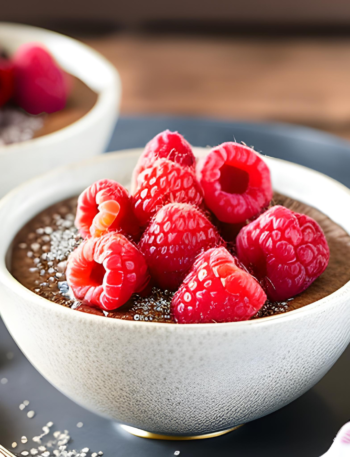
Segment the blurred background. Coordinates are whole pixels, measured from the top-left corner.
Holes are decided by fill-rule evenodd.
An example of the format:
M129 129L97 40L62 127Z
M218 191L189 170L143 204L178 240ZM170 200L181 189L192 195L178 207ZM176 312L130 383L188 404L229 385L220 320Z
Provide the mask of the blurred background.
M1 3L0 20L26 23L59 31L84 41L107 57L119 70L123 85L122 114L169 114L246 120L290 122L319 128L350 139L350 2L343 0L179 0L175 1L147 0L62 0L55 2L44 0L14 0Z

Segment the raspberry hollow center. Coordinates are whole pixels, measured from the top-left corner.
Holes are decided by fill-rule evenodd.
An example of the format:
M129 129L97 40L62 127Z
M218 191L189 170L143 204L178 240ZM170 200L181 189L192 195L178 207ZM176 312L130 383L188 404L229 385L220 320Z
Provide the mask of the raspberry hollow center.
M106 271L103 265L96 262L95 261L91 270L90 277L91 283L95 286L99 286L103 284L103 279L105 275Z
M249 184L249 173L244 170L234 166L228 164L224 164L220 169L220 176L219 180L221 187L222 191L231 194L241 194L245 193L248 188Z

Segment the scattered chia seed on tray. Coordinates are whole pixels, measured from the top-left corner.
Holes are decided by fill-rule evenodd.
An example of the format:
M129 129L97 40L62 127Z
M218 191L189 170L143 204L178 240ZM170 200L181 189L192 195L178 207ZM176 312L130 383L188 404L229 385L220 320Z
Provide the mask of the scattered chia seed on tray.
M21 437L20 442L28 446L28 449L25 449L16 454L18 457L27 456L50 457L99 457L103 456L103 451L93 452L87 447L86 447L79 451L73 449L69 449L71 438L70 434L68 430L60 431L53 431L54 422L50 422L42 427L42 432L39 436L34 436L31 440L24 436ZM13 442L11 447L13 452L19 447L18 442Z

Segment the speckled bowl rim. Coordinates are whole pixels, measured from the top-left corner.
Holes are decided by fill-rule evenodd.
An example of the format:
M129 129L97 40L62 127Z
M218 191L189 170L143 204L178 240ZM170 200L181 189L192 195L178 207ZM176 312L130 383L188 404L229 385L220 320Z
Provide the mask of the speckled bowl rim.
M72 309L61 306L51 301L36 294L25 287L13 277L6 265L6 256L11 243L9 243L4 251L5 255L0 260L0 282L28 302L32 302L41 307L48 306L56 313L71 313L71 318L91 322L96 322L100 325L115 326L127 326L131 328L135 326L146 325L155 327L169 328L169 331L186 331L186 328L197 329L202 331L205 329L222 329L224 330L236 328L241 331L252 326L261 326L282 324L287 321L301 318L306 315L319 312L324 311L328 304L331 307L333 300L350 300L350 281L333 293L323 298L301 308L281 314L257 319L237 322L219 323L185 324L135 321L118 319L109 319L103 316L94 315L86 313L76 312ZM0 209L7 204L7 202L19 194L31 183L37 181L45 177L52 177L52 179L61 174L79 166L87 166L92 165L97 161L107 161L112 160L117 157L121 160L126 156L130 157L131 154L138 156L143 149L133 149L117 151L103 155L94 157L81 162L60 167L48 173L43 174L25 182L11 191L4 197L0 201ZM328 181L350 196L350 191L347 187L330 177L307 167L280 159L265 156L270 160L291 165L302 170L318 176ZM195 151L202 151L206 148L194 148ZM13 234L12 241L16 234Z
M6 29L17 29L24 32L33 33L37 32L40 35L45 35L61 39L68 43L71 42L78 46L99 60L104 66L106 70L110 72L111 81L98 91L95 91L97 95L97 100L91 109L80 118L66 126L52 132L39 137L3 146L0 147L0 156L10 153L15 149L22 149L25 153L25 149L35 147L39 145L41 146L48 147L59 139L69 138L76 135L78 132L87 130L91 126L95 125L97 119L104 115L105 111L105 106L109 105L109 96L111 91L117 90L117 97L120 102L121 96L121 83L119 74L115 67L103 56L92 48L85 44L79 41L62 34L42 28L8 22L0 22L0 27L6 34ZM89 86L82 76L78 76L82 81ZM39 43L42 40L38 39Z

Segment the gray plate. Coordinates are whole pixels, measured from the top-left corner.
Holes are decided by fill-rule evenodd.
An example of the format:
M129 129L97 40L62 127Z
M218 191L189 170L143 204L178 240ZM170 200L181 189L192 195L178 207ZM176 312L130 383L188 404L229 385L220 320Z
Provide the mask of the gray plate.
M79 449L87 447L95 451L103 450L107 457L171 457L178 449L181 457L202 457L219 455L225 457L318 457L327 450L339 428L350 419L350 348L346 351L337 363L318 385L290 405L275 413L249 424L230 434L210 440L187 442L154 441L133 437L111 422L86 411L73 403L45 381L23 356L0 321L0 379L8 379L7 384L0 384L0 443L9 447L13 441L19 442L23 434L29 438L39 434L42 426L51 420L59 430L68 429L73 439L72 447ZM180 131L193 144L200 146L214 145L234 139L245 142L266 154L302 164L332 176L350 187L350 148L347 142L314 130L284 125L218 122L205 119L139 117L120 119L108 150L141 147L155 134L167 128ZM19 410L19 404L24 400L30 400L30 408L36 412L34 419L28 419L25 412ZM31 447L35 444L30 442L16 451ZM11 361L7 359L8 351L15 355ZM79 422L85 423L81 429L75 425Z

